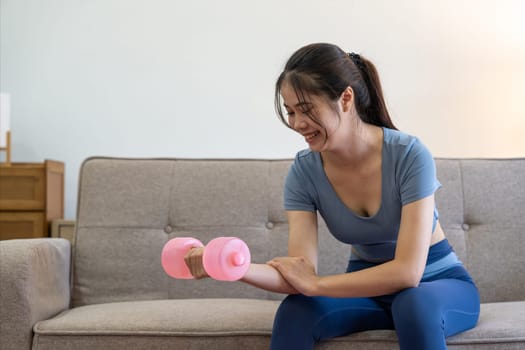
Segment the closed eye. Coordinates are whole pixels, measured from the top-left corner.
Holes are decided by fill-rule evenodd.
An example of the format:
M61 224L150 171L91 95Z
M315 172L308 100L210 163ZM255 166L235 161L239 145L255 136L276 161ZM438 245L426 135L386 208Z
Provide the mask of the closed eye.
M298 102L294 107L298 109L301 113L306 114L310 113L313 108L314 107L312 103L308 102ZM295 114L295 112L290 111L290 107L288 105L284 104L284 108L285 107L287 111L287 115L290 116Z

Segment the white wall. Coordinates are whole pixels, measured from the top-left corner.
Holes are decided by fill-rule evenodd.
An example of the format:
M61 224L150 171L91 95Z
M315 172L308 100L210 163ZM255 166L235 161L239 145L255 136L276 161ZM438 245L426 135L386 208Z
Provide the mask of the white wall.
M11 94L11 123L13 143L13 162L39 162L45 159L63 160L66 165L66 218L75 218L78 169L84 158L94 155L137 157L288 158L305 145L302 140L280 124L273 111L274 81L291 53L304 44L321 41L332 42L350 51L362 53L375 62L381 74L388 103L398 127L423 139L436 156L455 157L525 157L525 32L525 2L518 0L363 1L339 0L324 1L288 0L249 1L245 0L0 0L1 17L0 48L0 89Z

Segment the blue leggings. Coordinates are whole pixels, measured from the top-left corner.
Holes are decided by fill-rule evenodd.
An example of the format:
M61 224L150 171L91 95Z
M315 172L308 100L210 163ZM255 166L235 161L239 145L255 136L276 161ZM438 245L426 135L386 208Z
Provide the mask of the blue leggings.
M415 349L424 350L446 350L446 337L474 327L478 320L480 304L478 291L470 276L462 265L456 265L422 281L418 287L406 289L395 294L370 298L347 298L309 297L302 295L290 295L284 299L277 312L274 322L271 343L271 350L287 349L313 349L315 342L366 330L383 329L395 329L401 350ZM347 272L355 271L367 267L359 262L353 264L351 260Z

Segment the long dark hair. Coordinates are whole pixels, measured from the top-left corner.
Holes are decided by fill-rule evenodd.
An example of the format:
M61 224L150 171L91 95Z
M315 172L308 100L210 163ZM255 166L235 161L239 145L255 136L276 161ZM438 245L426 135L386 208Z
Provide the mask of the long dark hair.
M318 43L305 46L296 51L288 60L283 71L277 79L275 91L275 108L278 115L285 125L290 127L284 116L281 98L281 87L285 80L294 90L300 102L307 102L307 95L314 95L327 98L333 104L338 100L345 89L349 86L353 89L355 98L355 107L360 118L363 122L392 129L397 129L391 119L385 103L378 73L372 62L360 55L352 53L346 53L336 45L324 43ZM322 126L312 111L306 113L313 121Z

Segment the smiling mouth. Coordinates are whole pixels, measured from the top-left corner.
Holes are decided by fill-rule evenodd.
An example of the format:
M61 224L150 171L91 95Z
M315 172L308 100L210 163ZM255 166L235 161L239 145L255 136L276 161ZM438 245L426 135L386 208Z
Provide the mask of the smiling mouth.
M314 138L320 134L320 132L318 131L314 131L316 132L312 132L307 134L302 135L304 136L306 141L309 142L311 142L313 139Z

